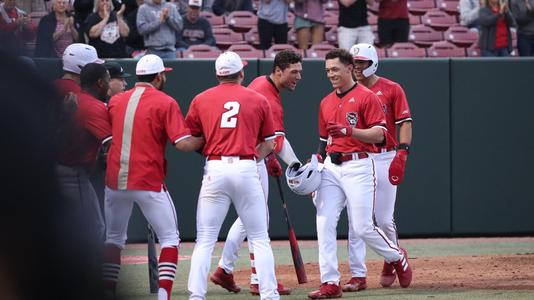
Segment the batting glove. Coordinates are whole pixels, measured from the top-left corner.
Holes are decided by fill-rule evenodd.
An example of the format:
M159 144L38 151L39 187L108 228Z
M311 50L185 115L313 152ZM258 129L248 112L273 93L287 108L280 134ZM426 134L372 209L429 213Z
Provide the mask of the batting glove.
M283 174L282 167L273 153L272 153L265 158L267 170L269 175L275 177L279 177Z
M407 160L408 154L409 153L407 147L405 148L407 149L398 149L396 153L396 155L392 161L389 168L389 180L392 185L398 185L403 181L405 170L405 165Z
M350 137L352 136L352 128L349 126L345 126L339 123L335 122L329 122L327 128L326 128L330 136L335 137L333 138Z

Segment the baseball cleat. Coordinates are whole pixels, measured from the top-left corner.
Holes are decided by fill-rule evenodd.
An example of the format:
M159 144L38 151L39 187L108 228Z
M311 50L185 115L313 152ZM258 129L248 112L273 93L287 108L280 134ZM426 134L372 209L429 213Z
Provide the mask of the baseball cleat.
M353 277L342 287L343 292L355 292L359 291L364 290L367 288L366 277Z
M395 269L393 265L384 261L383 267L380 278L380 284L385 288L390 287L394 282L397 276L396 275Z
M394 267L398 277L400 286L404 288L408 287L411 283L412 279L412 270L409 264L407 252L405 249L401 248L402 255L401 259L397 261L392 263Z
M241 289L236 284L233 277L233 274L229 274L225 272L222 268L218 267L216 271L210 276L210 282L211 280L214 284L219 285L230 292L237 293L239 293Z
M318 291L316 290L308 294L308 298L313 299L324 299L341 298L342 296L342 290L339 285L335 284L322 283Z
M285 288L281 283L277 283L277 290L280 296L281 295L290 295L292 290L289 288ZM260 295L259 290L259 285L257 284L250 284L250 293L253 295Z

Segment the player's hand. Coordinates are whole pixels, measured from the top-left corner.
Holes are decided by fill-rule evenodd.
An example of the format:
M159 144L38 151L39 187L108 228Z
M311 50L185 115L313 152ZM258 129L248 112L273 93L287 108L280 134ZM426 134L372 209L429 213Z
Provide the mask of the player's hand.
M282 168L280 164L274 154L270 153L272 154L269 155L265 158L267 170L269 175L275 177L280 177L282 174Z
M389 180L392 185L398 185L403 181L405 169L405 166L408 155L408 151L404 149L398 149L396 153L396 155L392 161L389 168L389 177L388 175Z
M345 126L339 123L335 122L329 122L326 128L330 136L335 137L333 138L350 137L352 136L352 128L349 126Z

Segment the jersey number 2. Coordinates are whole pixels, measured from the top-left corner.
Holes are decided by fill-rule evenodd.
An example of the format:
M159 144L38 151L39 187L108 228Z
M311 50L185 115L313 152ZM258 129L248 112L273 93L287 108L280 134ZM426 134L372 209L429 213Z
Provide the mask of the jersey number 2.
M235 128L237 124L237 117L234 117L238 114L240 107L240 106L239 102L235 101L229 101L224 104L224 108L228 110L222 114L221 122L220 127L223 128Z

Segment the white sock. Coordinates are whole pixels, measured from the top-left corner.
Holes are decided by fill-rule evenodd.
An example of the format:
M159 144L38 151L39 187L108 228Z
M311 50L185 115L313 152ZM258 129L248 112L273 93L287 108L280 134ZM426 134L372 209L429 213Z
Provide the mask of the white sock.
M159 288L158 293L158 300L168 300L168 295L166 290L162 288Z

